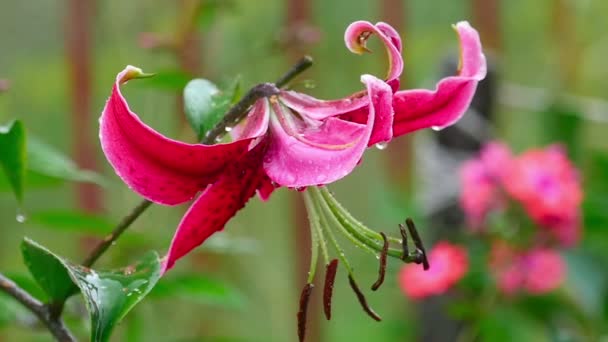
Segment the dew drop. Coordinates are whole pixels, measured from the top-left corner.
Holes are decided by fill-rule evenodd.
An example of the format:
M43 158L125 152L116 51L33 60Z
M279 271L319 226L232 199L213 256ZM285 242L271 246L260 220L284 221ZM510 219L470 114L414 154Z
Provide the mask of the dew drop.
M442 127L436 126L432 126L431 129L435 131L439 131L442 130Z
M27 218L25 214L23 213L21 209L18 209L16 216L16 221L19 223L23 223L25 222Z
M387 148L388 144L387 142L383 142L375 144L375 147L380 150L383 150Z
M231 132L233 128L229 126L226 126L225 129L226 132Z

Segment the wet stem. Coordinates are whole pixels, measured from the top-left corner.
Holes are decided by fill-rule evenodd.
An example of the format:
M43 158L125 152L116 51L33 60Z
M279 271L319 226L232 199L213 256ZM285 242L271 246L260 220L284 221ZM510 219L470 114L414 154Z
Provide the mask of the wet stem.
M249 109L258 99L278 94L280 88L284 87L294 78L312 66L313 61L311 57L305 55L274 83L262 83L253 87L224 115L223 119L210 130L201 143L206 144L213 144L226 133L226 127L231 127L244 119ZM0 290L12 297L30 311L42 322L57 341L66 342L77 341L66 326L61 318L63 303L56 303L49 305L42 303L7 277L0 273ZM133 222L151 206L152 202L144 199L126 215L115 227L112 232L99 242L91 251L82 264L87 267L91 267L130 226Z

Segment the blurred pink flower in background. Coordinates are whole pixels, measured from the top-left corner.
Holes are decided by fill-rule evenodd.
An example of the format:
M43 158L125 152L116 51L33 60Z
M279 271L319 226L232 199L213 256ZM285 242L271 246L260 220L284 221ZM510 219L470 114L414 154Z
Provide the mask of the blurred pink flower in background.
M460 176L462 187L460 203L466 215L469 226L474 230L478 230L483 225L488 213L494 210L505 208L508 199L512 199L521 204L528 215L540 228L542 232L564 246L572 246L580 240L580 210L583 194L577 170L567 157L565 152L559 145L552 145L543 149L531 149L518 156L513 156L505 143L491 142L482 149L478 158L467 161L462 167Z
M562 284L565 278L567 270L565 262L557 251L547 248L537 247L524 251L519 251L510 246L506 242L498 241L492 247L489 263L489 267L501 292L511 295L521 292L526 292L530 294L543 294L556 289Z
M476 230L482 225L488 213L492 210L504 207L504 198L499 187L501 178L504 174L506 167L510 163L511 153L507 146L498 142L491 142L484 147L481 152L479 158L467 161L462 167L460 174L462 186L462 190L460 200L461 205L467 217L468 222L471 228Z
M513 160L504 176L504 186L509 195L521 203L526 211L534 221L560 243L566 246L571 246L577 243L580 237L580 206L583 198L583 194L577 170L568 159L564 150L555 144L544 149L533 149L529 150Z
M431 266L427 271L423 270L422 266L415 264L408 264L402 267L399 277L400 286L405 295L413 299L421 299L430 296L444 293L462 278L468 270L468 257L466 249L464 247L443 241L438 243L429 254L429 262Z

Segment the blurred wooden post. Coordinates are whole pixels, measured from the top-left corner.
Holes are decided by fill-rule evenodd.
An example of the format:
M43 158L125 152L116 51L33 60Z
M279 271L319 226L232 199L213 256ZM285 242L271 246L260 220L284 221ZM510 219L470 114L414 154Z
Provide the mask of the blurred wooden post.
M309 267L311 249L310 251L311 240L309 224L307 214L301 194L294 191L292 196L293 216L294 222L293 226L294 246L296 261L295 271L297 291L295 292L299 296L292 298L295 304L299 299L300 291L306 283ZM300 30L310 24L312 15L312 1L308 0L286 0L286 21L285 25L286 33L287 58L294 61L302 57L305 52L302 49L302 44L298 40ZM321 310L320 299L322 296L322 286L316 286L313 292L309 305L307 317L306 341L322 341L321 324ZM323 272L324 267L318 267L317 276L317 280L325 278ZM295 311L293 318L294 336L296 329Z
M472 0L471 8L474 27L479 31L481 40L485 50L490 50L494 52L499 51L502 45L500 27L500 0Z
M406 135L394 140L389 144L385 152L385 160L388 174L392 185L396 185L399 193L405 196L400 198L407 198L412 190L413 170L413 135ZM380 4L380 10L381 20L386 22L395 28L403 38L406 24L405 16L406 0L382 0ZM405 88L407 83L406 79L402 75L401 80L401 89Z
M553 0L551 8L552 21L552 25L551 29L553 42L556 48L558 57L558 71L561 83L561 90L573 89L576 83L578 72L578 67L582 50L577 40L576 32L576 20L573 12L566 1L562 0Z
M65 21L65 37L66 59L69 77L72 125L72 139L74 158L79 167L97 171L98 165L96 158L98 151L96 134L92 134L93 130L93 124L96 119L91 116L92 82L92 56L91 52L92 42L92 30L95 5L95 0L69 0L67 4L67 17ZM98 212L102 208L100 188L92 184L78 183L76 187L76 196L77 206L88 212Z
M179 4L180 5L179 14L177 17L177 27L173 43L174 53L178 63L179 67L184 73L193 78L201 75L202 71L201 38L197 23L199 14L204 8L203 0L181 0ZM180 119L180 125L182 129L190 129L187 123L184 110L182 90L180 89L176 95L176 106Z

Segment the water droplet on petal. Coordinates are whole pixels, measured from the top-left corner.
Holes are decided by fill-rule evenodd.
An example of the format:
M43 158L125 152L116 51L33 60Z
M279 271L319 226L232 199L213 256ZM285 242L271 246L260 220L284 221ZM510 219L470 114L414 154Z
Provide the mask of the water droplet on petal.
M286 179L287 183L293 183L297 180L296 179L295 175L291 174L287 174L289 175L286 175Z
M317 183L321 183L325 181L327 178L327 176L325 174L321 173L316 176L315 180Z
M383 142L375 144L375 147L380 150L383 150L387 148L388 144L387 142Z
M436 126L432 126L431 129L435 131L439 131L443 129L442 127Z

